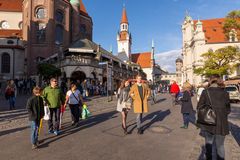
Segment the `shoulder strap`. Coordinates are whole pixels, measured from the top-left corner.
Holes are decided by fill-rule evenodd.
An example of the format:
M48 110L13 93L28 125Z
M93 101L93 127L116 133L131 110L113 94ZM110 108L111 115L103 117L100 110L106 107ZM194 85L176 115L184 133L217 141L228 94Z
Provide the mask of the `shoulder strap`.
M210 103L210 106L212 106L212 102L210 96L208 89L206 89L207 95L209 99Z
M77 98L73 92L72 91L71 89L71 91L72 93L76 100L79 102L81 100L77 99Z

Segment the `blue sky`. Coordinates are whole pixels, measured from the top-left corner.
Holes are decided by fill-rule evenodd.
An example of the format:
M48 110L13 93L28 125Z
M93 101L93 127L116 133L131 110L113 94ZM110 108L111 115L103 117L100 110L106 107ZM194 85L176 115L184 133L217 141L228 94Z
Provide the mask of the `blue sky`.
M129 23L133 41L132 49L132 53L151 51L151 42L154 38L156 50L156 60L162 68L166 69L171 72L174 72L175 68L175 60L181 53L182 38L181 27L186 12L187 10L193 19L208 19L225 17L229 11L240 9L240 0L82 0L89 14L93 19L94 26L93 37L94 42L102 44L100 45L108 50L112 47L115 54L117 51L117 45L116 38L120 23L122 13L123 3L126 6Z

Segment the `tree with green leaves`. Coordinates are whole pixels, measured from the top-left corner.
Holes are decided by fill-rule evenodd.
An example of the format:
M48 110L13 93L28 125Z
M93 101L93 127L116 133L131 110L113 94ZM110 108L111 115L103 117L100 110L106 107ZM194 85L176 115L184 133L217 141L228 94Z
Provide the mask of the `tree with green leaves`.
M39 64L37 68L38 68L38 74L40 74L43 78L44 79L46 80L51 78L52 77L57 77L61 75L61 70L53 65L51 64L46 63L42 63L40 64Z
M194 73L198 75L207 76L207 77L211 75L216 74L220 75L221 77L224 75L229 75L233 72L237 65L239 65L239 55L240 53L238 47L228 46L227 47L221 48L215 51L210 50L206 53L204 53L200 56L203 58L199 61L203 63L203 66L199 67L197 67L194 69Z
M229 34L232 30L233 28L237 33L237 38L240 39L240 10L236 10L232 11L227 15L223 25L223 29L226 37L227 37L228 40L229 38Z

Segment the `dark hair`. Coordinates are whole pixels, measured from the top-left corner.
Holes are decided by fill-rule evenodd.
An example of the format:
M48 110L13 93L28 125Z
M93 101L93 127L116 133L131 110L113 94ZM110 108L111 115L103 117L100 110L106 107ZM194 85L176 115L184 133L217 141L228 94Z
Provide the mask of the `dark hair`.
M71 82L70 84L70 88L72 88L72 87L77 85L76 82Z
M224 85L223 84L223 81L221 80L219 75L218 74L214 74L209 77L210 79L210 86L212 84L216 84L220 86Z
M119 88L121 89L125 87L125 82L128 80L122 80Z

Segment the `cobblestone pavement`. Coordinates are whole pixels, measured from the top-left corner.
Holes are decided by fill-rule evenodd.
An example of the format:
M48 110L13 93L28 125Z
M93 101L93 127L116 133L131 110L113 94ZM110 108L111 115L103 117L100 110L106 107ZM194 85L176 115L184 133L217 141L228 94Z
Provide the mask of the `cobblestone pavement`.
M182 124L182 117L180 113L180 106L172 106L170 96L166 94L158 95L158 100L156 104L150 106L150 112L144 116L144 135L140 136L136 135L135 116L132 112L129 113L128 122L128 130L130 134L126 136L122 133L120 119L120 115L115 111L116 105L116 99L108 103L106 97L95 97L89 101L87 103L93 116L87 120L82 121L79 128L70 128L71 119L69 109L64 113L62 134L55 136L47 134L46 122L44 122L40 137L44 142L37 151L31 151L29 136L30 132L27 114L24 108L26 100L26 96L18 97L18 101L17 110L8 111L7 103L0 97L0 145L9 147L2 147L0 154L1 159L6 160L10 159L25 160L32 159L43 160L47 159L56 160L76 159L97 160L161 160L202 160L204 149L204 139L199 134L199 132L194 125L190 125L188 130L184 130L179 128ZM239 141L240 106L235 103L232 107L232 111L230 117L231 134L227 136L225 144L226 152L226 160L240 160ZM196 100L193 99L194 106L196 106Z

